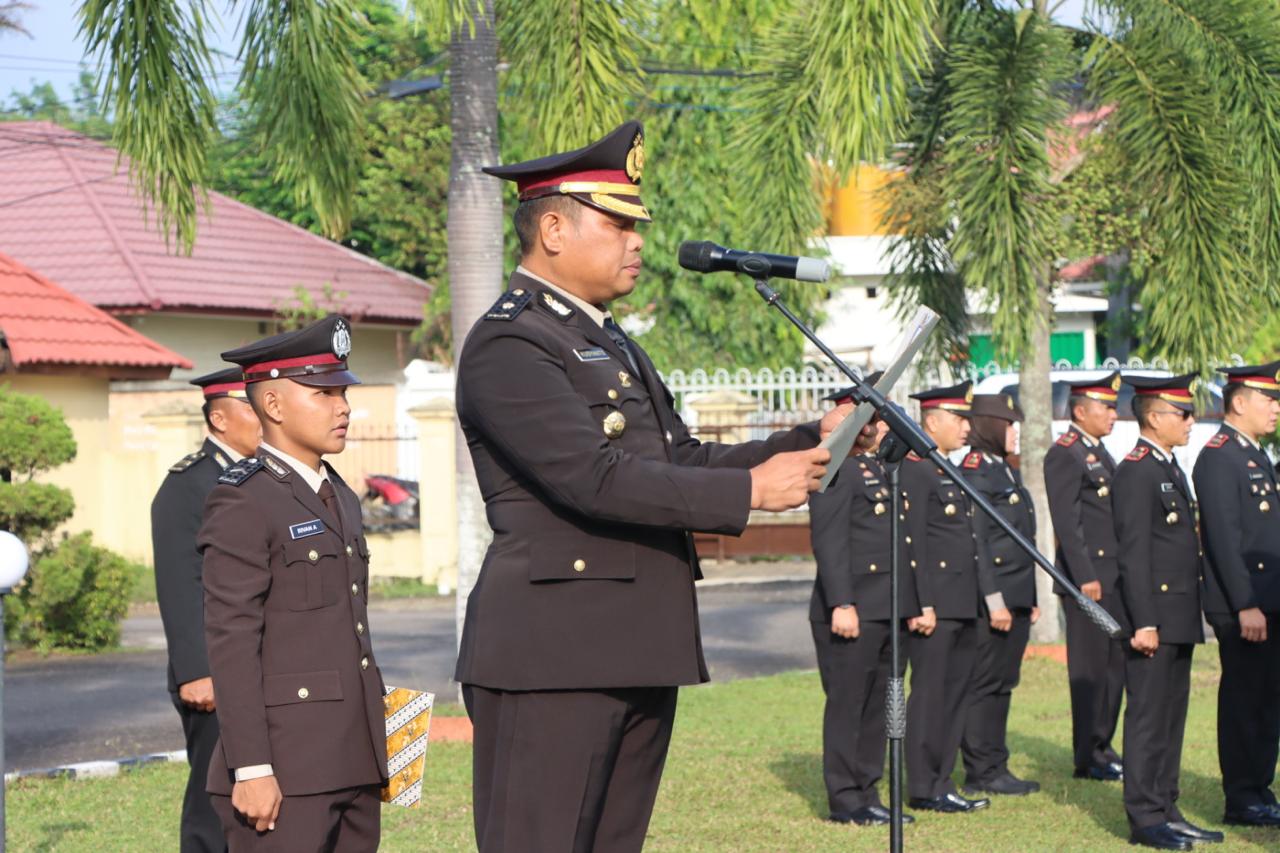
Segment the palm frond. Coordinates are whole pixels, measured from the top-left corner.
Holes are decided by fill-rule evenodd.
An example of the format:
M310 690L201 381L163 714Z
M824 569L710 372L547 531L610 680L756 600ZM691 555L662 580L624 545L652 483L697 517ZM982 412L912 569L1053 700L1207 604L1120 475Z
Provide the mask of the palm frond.
M206 197L199 185L205 176L207 146L215 128L215 99L206 81L212 78L212 67L205 34L207 16L204 0L154 0L146 5L126 0L85 0L78 10L86 51L98 60L98 86L104 107L114 114L113 141L121 155L129 157L131 175L148 209L154 208L166 241L175 236L182 249L189 251L194 242L198 215Z
M1165 37L1163 22L1144 19L1139 23L1123 21L1115 36L1097 38L1089 84L1100 101L1117 105L1109 131L1130 165L1130 184L1136 196L1148 200L1147 221L1155 246L1140 298L1145 314L1146 349L1177 361L1189 360L1202 367L1238 343L1248 312L1250 287L1245 250L1240 247L1243 171L1233 157L1232 123L1214 86L1205 84L1191 56Z
M1015 12L993 9L982 12L985 23L952 44L947 78L951 93L946 121L947 142L943 180L946 195L954 201L956 224L950 249L967 283L981 293L992 308L992 334L1003 356L1022 356L1037 325L1046 321L1039 310L1039 289L1046 285L1058 221L1050 202L1047 132L1066 109L1055 88L1067 74L1065 37L1047 19L1028 10Z
M744 165L740 196L753 212L746 224L755 244L779 251L801 251L822 223L820 186L814 175L814 161L842 179L861 161L880 161L891 143L896 141L908 114L907 91L929 60L934 0L821 0L797 3L759 57L759 77L749 79L742 96L743 116L735 131L733 153Z
M365 22L356 0L251 0L245 18L241 57L244 63L239 84L250 103L278 179L295 187L300 201L313 207L323 228L331 237L341 236L348 228L355 185L359 175L365 82L357 69L351 47Z

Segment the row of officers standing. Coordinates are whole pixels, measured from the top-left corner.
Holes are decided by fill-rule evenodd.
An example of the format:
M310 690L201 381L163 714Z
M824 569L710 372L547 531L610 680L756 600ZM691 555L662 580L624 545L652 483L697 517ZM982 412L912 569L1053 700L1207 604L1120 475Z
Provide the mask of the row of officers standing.
M1223 369L1225 421L1200 454L1193 471L1194 493L1172 452L1188 442L1194 421L1193 374L1164 378L1111 375L1070 386L1071 425L1044 457L1044 471L1058 566L1074 585L1122 624L1123 636L1111 639L1059 588L1066 619L1074 778L1094 782L1121 782L1132 843L1159 849L1190 850L1193 844L1222 841L1223 833L1190 824L1178 808L1178 778L1194 644L1203 642L1205 618L1216 636L1222 665L1218 713L1218 743L1227 825L1280 827L1280 808L1271 790L1280 740L1280 580L1277 473L1258 440L1275 430L1280 409L1280 362ZM901 464L899 612L911 674L905 747L908 805L915 809L957 814L987 808L991 795L1032 795L1040 786L1009 771L1008 718L1032 624L1039 619L1033 561L986 515L976 511L949 473L910 453ZM890 816L875 790L884 764L886 690L890 674L890 493L886 468L872 446L847 458L831 488L810 500L812 542L819 569L809 614L824 692L823 769L832 820L863 825L888 823ZM1009 394L974 394L969 383L915 393L924 429L945 454L968 448L960 471L1021 534L1034 541L1037 522L1032 500L1009 457L1016 454L1021 409ZM1121 382L1130 383L1141 438L1119 464L1101 442L1114 426ZM1124 760L1113 744L1125 695ZM951 778L958 753L966 779L958 791Z

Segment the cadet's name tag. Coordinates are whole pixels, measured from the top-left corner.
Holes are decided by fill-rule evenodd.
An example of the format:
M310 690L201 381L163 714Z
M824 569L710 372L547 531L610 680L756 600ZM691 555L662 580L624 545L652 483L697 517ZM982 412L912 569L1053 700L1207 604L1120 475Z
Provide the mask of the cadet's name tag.
M1168 493L1173 492L1175 488L1173 483L1169 482L1164 482L1160 484L1161 490L1164 493Z
M291 538L295 540L318 534L324 532L325 528L323 523L319 518L293 525L289 527Z
M575 349L574 352L577 358L582 362L608 361L610 357L608 353L602 348L590 348L588 349Z

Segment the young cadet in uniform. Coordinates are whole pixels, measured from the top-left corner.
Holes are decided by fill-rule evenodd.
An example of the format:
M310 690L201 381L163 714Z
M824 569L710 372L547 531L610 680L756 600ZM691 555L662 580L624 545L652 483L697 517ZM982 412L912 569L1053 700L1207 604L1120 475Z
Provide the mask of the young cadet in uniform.
M1280 745L1280 629L1280 587L1272 578L1280 569L1280 506L1275 469L1257 441L1275 430L1280 407L1280 361L1267 364L1220 369L1228 377L1224 392L1225 423L1197 459L1193 476L1200 507L1208 570L1205 574L1205 611L1217 637L1222 669L1218 698L1218 746L1225 798L1225 823L1242 825L1280 826L1280 808L1271 789Z
M205 788L210 760L218 738L216 706L204 636L202 565L196 542L207 497L224 469L255 451L261 438L261 425L246 399L241 369L230 368L193 379L190 383L202 389L204 400L202 410L208 433L200 449L174 463L151 504L152 535L157 597L168 648L168 687L183 726L190 772L184 797L180 827L180 850L185 853L227 850L224 834Z
M966 772L965 793L981 792L1022 796L1040 790L1037 782L1016 778L1008 768L1007 726L1012 693L1019 681L1022 657L1028 642L1031 627L1038 619L1034 561L984 513L975 510L973 522L977 546L979 590L988 612L987 624L977 625L977 652L961 747ZM1009 394L974 395L970 417L969 452L962 464L963 474L1027 540L1035 541L1036 524L1031 497L1022 484L1019 473L1009 466L1006 458L1017 451L1018 434L1014 424L1023 421L1023 414Z
M1111 491L1116 463L1100 439L1111 433L1117 418L1116 408L1121 382L1119 371L1104 377L1072 384L1068 401L1072 421L1067 431L1051 446L1044 460L1044 474L1051 518L1057 544L1057 565L1080 590L1124 626L1125 615L1118 585L1119 573ZM1112 745L1123 699L1127 635L1116 640L1102 633L1069 595L1055 584L1065 616L1075 778L1112 782L1122 778L1124 765Z
M1170 378L1124 377L1136 389L1133 406L1140 429L1139 442L1117 467L1113 484L1121 594L1133 632L1126 661L1127 704L1124 722L1124 803L1131 830L1130 842L1159 849L1190 850L1194 841L1222 841L1223 835L1188 824L1177 807L1179 770L1189 695L1193 646L1203 641L1200 589L1202 559L1194 505L1187 479L1173 456L1173 448L1187 444L1194 421L1191 387L1194 373Z
M905 458L900 476L904 497L911 509L906 513L921 614L907 646L912 673L908 702L905 750L910 807L943 812L969 812L989 806L989 799L968 799L958 794L950 777L962 737L974 663L979 602L975 541L969 502L951 477L929 460L911 453ZM972 396L971 382L912 394L920 403L923 428L945 455L967 444Z
M633 290L641 268L642 239L635 225L650 218L638 192L644 158L641 126L630 121L584 149L485 171L517 183L520 199L514 218L522 256L507 292L472 329L458 361L457 406L494 536L467 607L456 674L474 727L474 801L477 842L481 852L638 851L643 842L671 734L678 686L706 682L693 582L699 574L690 530L741 534L751 509L780 510L804 504L830 456L815 445L853 408L843 405L817 423L737 446L700 443L688 433L650 359L613 321L607 306Z
M891 499L886 472L875 454L888 427L878 420L874 444L849 456L825 492L809 497L812 545L817 564L817 576L811 600L810 619L821 680L826 697L823 719L823 770L832 822L866 825L888 824L890 817L875 788L883 772L886 745L885 702L891 663L890 518ZM919 612L904 523L900 529L902 566L899 591L899 618L914 622ZM827 398L842 402L850 399L846 390ZM880 376L874 373L865 380L873 385Z
M221 355L242 367L249 400L262 423L263 440L256 455L229 466L210 495L198 541L204 554L205 630L221 728L220 743L210 767L208 786L232 851L373 851L380 840L380 787L387 781L382 682L372 651L367 614L368 551L363 535L358 497L321 457L343 451L350 414L345 388L360 381L346 367L351 345L349 322L343 317L331 316L305 329L274 336Z

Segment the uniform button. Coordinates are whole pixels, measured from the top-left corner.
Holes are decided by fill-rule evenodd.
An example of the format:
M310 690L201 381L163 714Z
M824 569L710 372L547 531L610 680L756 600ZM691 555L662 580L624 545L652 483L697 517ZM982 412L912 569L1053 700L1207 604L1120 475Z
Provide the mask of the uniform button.
M352 583L351 589L353 596L359 596L359 587L358 583Z
M994 560L995 565L1002 565L1002 558L996 557Z
M914 568L917 566L917 562L915 560L911 560L910 563L911 567Z
M872 573L873 572L877 571L877 567L876 564L870 564L869 569Z
M1097 556L1101 557L1105 556L1105 552L1102 548L1097 551Z
M356 630L357 634L362 635L365 629L362 622L357 622L356 626Z
M347 555L349 557L353 555L353 548L349 545L347 545L345 550Z
M912 540L910 536L906 536L904 541L908 544L912 544Z
M1264 563L1260 562L1258 565L1258 570L1260 571L1264 570Z
M586 570L587 565L585 561L586 560L578 559L573 563L573 569L577 572L582 572Z
M309 691L307 687L302 687L298 689L297 694L300 699L307 699L309 696Z
M360 664L362 670L367 670L369 662L368 657L362 657Z
M939 565L941 569L942 568L946 568L946 564L947 565L945 561L940 561Z
M318 559L318 552L313 549L308 552L308 559L312 562L316 562Z
M1160 588L1162 592L1167 592L1169 588L1167 584L1161 584Z
M612 400L618 399L618 393L616 389L609 389L607 393L608 398Z

